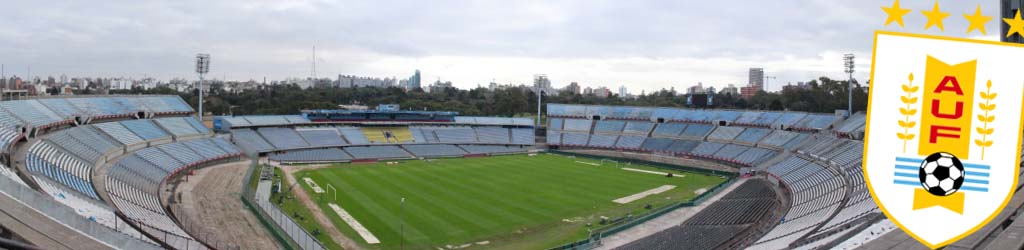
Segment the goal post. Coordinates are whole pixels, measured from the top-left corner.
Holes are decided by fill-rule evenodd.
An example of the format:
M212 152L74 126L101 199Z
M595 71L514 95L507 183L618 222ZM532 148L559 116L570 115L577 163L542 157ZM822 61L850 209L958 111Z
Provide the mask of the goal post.
M605 162L610 162L615 163L615 167L618 168L619 166L619 162L611 159L609 159L605 158L607 159L602 159L601 161L601 165L604 165Z
M327 183L327 190L325 190L329 193L330 193L332 189L334 191L333 200L335 202L337 202L337 190L329 183Z

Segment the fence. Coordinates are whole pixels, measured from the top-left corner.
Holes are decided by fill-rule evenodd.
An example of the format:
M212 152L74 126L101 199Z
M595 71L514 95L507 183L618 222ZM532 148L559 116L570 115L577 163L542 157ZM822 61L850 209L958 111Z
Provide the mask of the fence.
M248 206L284 248L289 249L320 250L326 249L322 244L302 228L299 224L295 222L275 205L270 202L273 171L266 171L271 168L258 165L258 158L253 157L253 162L247 175L241 198L244 204ZM255 187L251 186L255 181Z
M171 213L175 215L181 228L190 234L194 239L204 243L213 249L230 250L240 250L241 247L229 241L227 241L219 237L217 233L212 232L201 224L194 223L192 220L188 219L193 217L186 216L183 208L177 204L173 204L169 207Z

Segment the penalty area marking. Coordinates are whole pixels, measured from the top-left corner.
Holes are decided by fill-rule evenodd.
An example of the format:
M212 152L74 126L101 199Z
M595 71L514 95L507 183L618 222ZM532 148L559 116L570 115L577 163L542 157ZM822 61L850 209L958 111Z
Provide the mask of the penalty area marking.
M306 183L306 184L310 186L313 191L318 194L323 193L324 193L324 189L323 189L316 183L312 179L308 177L304 177L303 179Z
M338 205L333 203L327 204L340 216L342 220L358 233L368 244L379 244L380 242L378 238L374 236L371 232L362 225L353 217Z
M652 189L639 193L613 200L614 203L624 204L644 198L648 196L658 194L675 188L677 186L671 185L665 185Z
M621 168L621 169L629 171L633 171L638 172L653 174L662 175L666 175L669 173L653 171L639 169L629 168ZM675 177L679 177L681 178L686 176L684 175L672 175Z
M577 163L585 164L595 166L600 166L600 164L596 163L587 162L579 161L574 161Z

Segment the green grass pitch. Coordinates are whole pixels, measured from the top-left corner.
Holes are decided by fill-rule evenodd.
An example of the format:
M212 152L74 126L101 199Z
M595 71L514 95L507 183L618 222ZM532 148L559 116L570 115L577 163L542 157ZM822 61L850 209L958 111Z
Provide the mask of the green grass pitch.
M709 189L725 181L723 177L662 169L634 164L605 162L600 167L579 162L602 163L600 159L576 158L551 154L541 154L534 156L520 155L477 158L400 161L397 165L377 164L339 164L328 168L298 172L295 176L303 188L317 200L321 208L344 234L371 249L399 249L401 224L400 214L404 214L404 244L406 249L435 249L449 245L455 246L486 241L487 245L475 245L467 249L542 249L556 246L586 237L588 230L599 227L600 217L618 218L626 215L646 212L645 205L650 204L655 208L692 199L698 189ZM381 240L381 244L369 245L327 206L328 201L338 204ZM676 185L675 189L626 204L614 204L613 200L658 187L664 185ZM335 193L317 195L302 181L303 177L309 177L326 190L328 183L337 189L337 201L333 201ZM669 172L686 177L669 178L661 175L622 170L623 167ZM404 211L400 211L400 200L405 197Z

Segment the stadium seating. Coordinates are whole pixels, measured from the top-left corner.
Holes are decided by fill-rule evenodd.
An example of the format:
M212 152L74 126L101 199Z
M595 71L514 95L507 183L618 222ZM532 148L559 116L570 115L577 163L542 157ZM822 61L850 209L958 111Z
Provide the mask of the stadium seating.
M99 199L98 195L91 184L93 165L82 161L68 153L62 150L51 142L45 141L38 141L30 147L26 156L25 163L26 168L37 178L44 176L54 181L72 189L92 199Z
M623 132L625 134L632 134L646 136L650 133L651 129L654 127L654 123L646 121L630 121L625 125Z
M181 117L172 117L168 118L164 118L154 119L157 124L162 127L171 134L177 137L184 137L195 136L205 134L201 131L197 130L188 120L193 120L196 118L188 117L183 118Z
M484 145L459 145L462 149L466 151L470 154L486 154L509 153L515 153L526 152L527 148L515 146Z
M347 142L344 141L335 129L317 129L299 130L297 129L296 131L302 138L305 141L312 147L321 147L338 146L347 145Z
M615 145L616 148L629 149L638 149L644 141L646 137L638 136L621 136Z
M412 134L407 127L361 127L361 129L368 140L372 143L401 143L414 141Z
M547 144L552 145L559 145L563 144L562 138L562 134L560 132L553 130L547 130L546 132L545 139Z
M149 120L131 120L125 121L118 122L123 126L134 133L142 139L148 141L153 140L168 139L172 136L162 129L156 126L156 124Z
M412 157L409 153L397 146L355 146L343 148L345 151L355 159L385 159L408 158Z
M468 153L455 145L403 145L402 147L415 156L420 157L438 157L461 156Z
M184 249L206 249L197 242L176 223L165 211L160 201L159 187L165 178L171 174L196 165L238 155L235 153L228 153L220 147L226 142L217 143L217 139L203 138L166 144L137 151L115 162L109 171L106 178L106 189L108 196L117 208L121 212L144 231L159 238L165 243L175 248ZM208 149L207 154L201 155L195 152ZM195 149L191 146L201 146ZM214 151L218 153L208 154Z
M594 134L590 136L589 142L587 145L591 147L606 148L610 148L614 146L619 137L620 136L614 135Z
M563 119L559 118L551 118L550 117L549 122L547 129L550 130L562 130L563 128Z
M618 134L622 133L625 123L624 121L612 120L602 120L595 123L594 128L594 133L609 133Z
M564 126L563 130L566 131L585 132L589 133L591 129L592 121L584 119L564 119Z
M273 161L293 163L327 162L341 162L348 161L352 159L346 152L338 148L328 148L324 149L315 149L295 150L273 154L269 156L269 159Z
M653 137L677 137L686 129L687 125L684 123L660 123L655 129L652 134Z
M247 152L252 153L275 151L275 147L268 142L254 130L250 129L231 129L232 141Z
M363 145L370 144L370 141L360 129L355 127L337 127L338 130L344 138L346 140L353 145Z
M726 143L732 141L745 130L741 127L730 127L720 126L715 129L711 134L707 136L707 140L721 142Z
M689 124L683 132L678 136L685 139L699 140L703 140L715 127L711 125L705 124Z
M510 129L512 136L511 140L511 144L528 145L533 145L536 141L534 129L530 128L513 128Z
M129 130L119 123L113 122L109 123L101 123L93 125L122 144L127 145L133 145L141 143L145 141L145 140L139 137L134 133Z
M257 132L265 139L277 149L281 150L288 149L305 148L311 146L294 130L289 128L271 127L263 127L257 129Z
M480 143L497 144L510 144L510 134L509 129L500 127L473 127L476 133Z
M8 101L0 102L0 107L19 119L25 123L34 127L48 127L69 120L69 117L62 117L36 100L23 100L19 101Z
M776 149L782 149L784 145L799 135L795 132L786 131L782 130L772 130L771 133L764 137L757 145L758 146Z
M732 248L725 245L732 239L753 226L753 223L763 219L778 206L775 193L766 181L757 179L751 179L739 186L716 202L701 210L683 223L655 233L644 238L616 248L616 250L646 250L709 249L723 249Z
M721 143L715 142L701 142L691 151L693 154L709 156L714 155L714 153L726 145Z
M759 141L767 135L772 132L772 130L760 128L747 128L739 135L735 138L734 142L740 144L751 146L755 145Z
M439 142L444 143L474 143L478 142L476 137L476 133L469 127L454 126L452 127L439 127L434 129L434 133L437 137Z
M863 112L859 112L854 114L838 125L836 127L835 131L844 134L849 134L863 131L865 127L866 123L866 114Z
M588 144L589 139L590 135L585 133L562 133L562 145L574 145L583 146Z
M689 153L693 151L697 146L701 144L701 142L692 140L674 140L673 144L672 144L666 149L669 151L681 153Z
M724 159L734 159L738 156L746 151L750 147L741 145L733 144L725 144L721 149L714 153L713 156Z
M648 138L642 143L641 148L645 150L652 151L667 151L668 147L672 145L673 141L672 139L664 138Z

